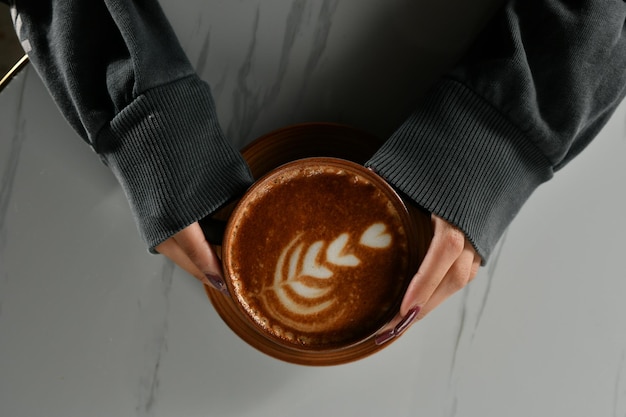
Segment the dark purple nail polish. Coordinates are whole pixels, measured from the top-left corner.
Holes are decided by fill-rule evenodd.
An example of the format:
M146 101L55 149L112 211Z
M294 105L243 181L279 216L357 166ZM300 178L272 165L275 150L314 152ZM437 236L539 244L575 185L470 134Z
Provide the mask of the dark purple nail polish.
M220 276L212 274L205 274L206 277L213 287L219 291L225 294L228 294L228 290L226 285L222 278Z
M395 327L391 329L385 331L375 336L375 342L377 345L381 345L389 341L395 337L398 336L407 329L417 316L421 308L417 306L410 309L407 313Z
M395 337L395 329L391 329L381 333L375 337L375 344L377 345L381 345L389 341Z
M396 326L394 329L396 335L398 335L405 331L411 324L415 319L420 311L420 307L416 306L416 307L411 308L408 312Z

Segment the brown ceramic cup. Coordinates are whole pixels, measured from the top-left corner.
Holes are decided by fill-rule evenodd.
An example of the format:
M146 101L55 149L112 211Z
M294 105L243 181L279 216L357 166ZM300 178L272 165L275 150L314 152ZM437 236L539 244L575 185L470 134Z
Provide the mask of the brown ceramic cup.
M307 158L281 166L255 183L242 198L229 219L222 250L224 272L229 292L240 311L262 333L274 341L296 350L327 350L342 349L361 342L373 335L395 315L417 260L410 248L415 246L415 227L402 200L387 183L374 173L350 161L331 158Z
M376 333L389 322L397 312L408 283L416 271L430 236L425 216L408 206L385 180L359 163L332 157L314 157L300 159L281 165L262 176L245 194L230 213L221 249L224 273L230 297L224 297L207 288L209 296L224 320L236 333L255 348L276 358L295 363L311 365L332 365L360 359L380 349L373 339Z

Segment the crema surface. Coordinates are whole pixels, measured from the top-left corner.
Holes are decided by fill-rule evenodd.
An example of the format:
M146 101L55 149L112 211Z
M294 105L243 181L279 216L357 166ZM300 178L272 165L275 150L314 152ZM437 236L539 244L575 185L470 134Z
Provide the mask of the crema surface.
M294 168L271 178L255 191L252 197L244 201L232 230L230 268L232 288L235 296L251 318L270 335L301 347L320 348L349 345L373 333L390 319L405 288L408 259L407 238L400 215L386 194L367 178L342 168L328 166L321 168Z

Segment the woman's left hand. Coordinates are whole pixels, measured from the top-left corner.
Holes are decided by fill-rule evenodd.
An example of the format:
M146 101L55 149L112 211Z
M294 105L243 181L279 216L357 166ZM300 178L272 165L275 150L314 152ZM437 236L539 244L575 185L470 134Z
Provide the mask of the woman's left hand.
M163 254L183 269L206 285L210 285L227 295L227 288L223 276L221 263L214 250L207 241L199 224L196 222L177 233L160 244L155 248L157 252Z

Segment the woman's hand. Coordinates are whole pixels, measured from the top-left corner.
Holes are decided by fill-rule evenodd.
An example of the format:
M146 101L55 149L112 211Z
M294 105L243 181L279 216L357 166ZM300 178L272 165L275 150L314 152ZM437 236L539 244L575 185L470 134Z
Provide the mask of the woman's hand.
M462 231L436 215L431 215L434 233L430 245L422 263L409 285L403 299L399 313L386 329L380 332L376 337L376 343L381 345L402 333L414 322L421 319L450 296L467 285L476 275L481 263L481 258L477 253Z
M224 293L227 293L227 288L224 280L220 261L215 252L206 240L200 225L196 222L187 227L157 246L156 250L170 259L180 267L205 284L213 287Z

